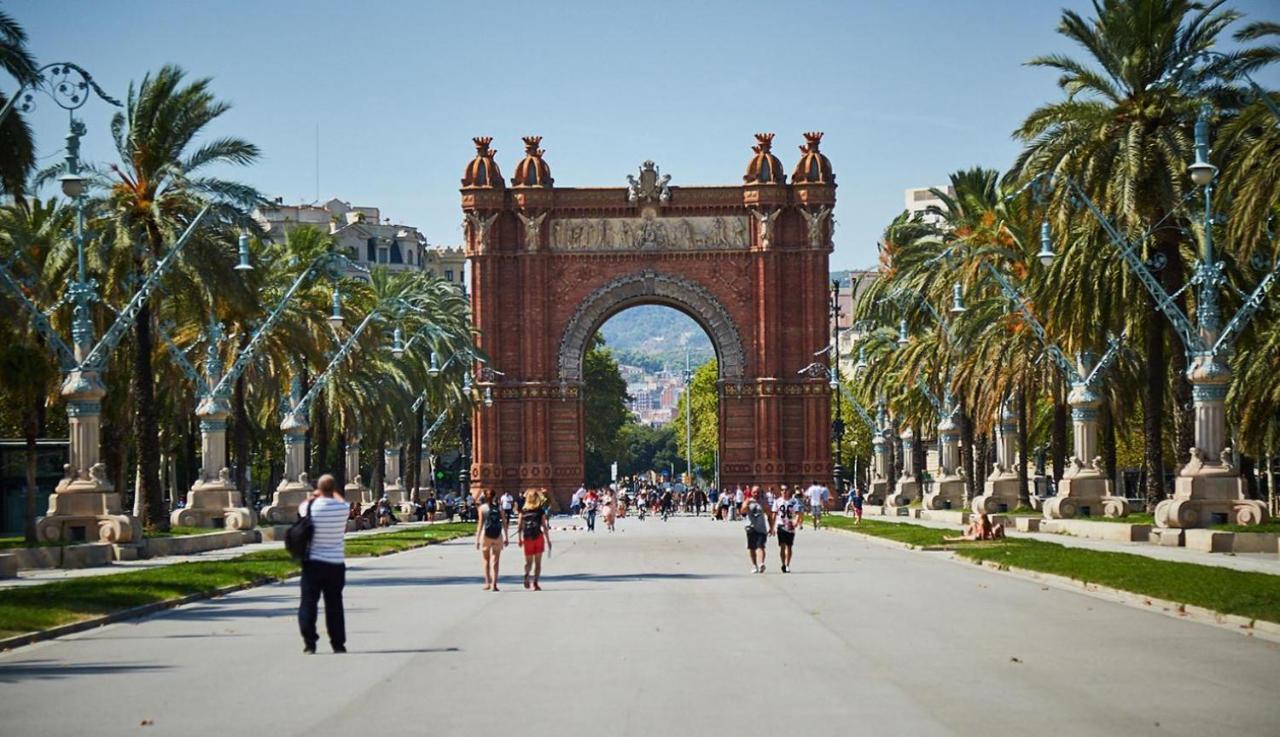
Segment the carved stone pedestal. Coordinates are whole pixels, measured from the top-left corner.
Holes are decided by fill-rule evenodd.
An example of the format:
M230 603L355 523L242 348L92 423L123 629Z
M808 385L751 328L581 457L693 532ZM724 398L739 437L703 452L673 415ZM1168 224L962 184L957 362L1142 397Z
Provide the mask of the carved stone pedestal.
M314 491L306 473L302 473L297 481L282 481L273 494L272 504L261 511L262 520L274 524L291 524L298 520L298 508Z
M173 526L202 527L220 527L233 530L251 530L255 525L254 513L244 505L242 495L231 481L228 469L223 468L217 479L210 481L198 481L186 495L186 507L172 511L170 521Z
M891 493L891 488L887 479L879 478L873 478L864 499L864 504L882 505Z
M1214 524L1233 524L1252 525L1264 523L1268 517L1265 502L1247 499L1247 484L1231 466L1222 463L1212 464L1202 463L1194 457L1175 479L1175 490L1172 497L1157 504L1154 517L1156 526L1170 528L1188 528L1207 527Z
M885 501L885 507L904 507L920 499L922 484L914 477L903 476L898 482L896 492L888 495Z
M357 512L362 513L368 509L373 503L372 494L371 490L364 486L359 476L355 476L353 481L347 483L343 489L343 497L350 504L356 505Z
M1103 516L1112 518L1126 516L1129 511L1127 501L1121 497L1114 496L1112 492L1112 482L1096 469L1075 467L1069 470L1058 483L1057 494L1043 501L1043 516L1048 519L1067 519L1076 517Z
M64 479L50 497L47 516L37 519L37 538L44 542L87 542L126 543L142 540L142 529L140 520L123 512L120 497L104 479L92 475L86 479ZM105 474L105 469L100 465L94 468L95 473Z
M922 508L932 510L960 509L964 506L965 486L963 478L956 476L939 478L935 483L933 489L924 495L922 502Z
M973 499L971 507L974 513L983 513L992 514L1006 512L1016 509L1019 505L1019 482L1016 473L998 471L986 480L983 494Z

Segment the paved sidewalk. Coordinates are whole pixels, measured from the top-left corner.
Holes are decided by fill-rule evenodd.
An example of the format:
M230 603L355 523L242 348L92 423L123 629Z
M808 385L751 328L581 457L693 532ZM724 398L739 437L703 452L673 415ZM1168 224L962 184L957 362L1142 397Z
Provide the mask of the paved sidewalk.
M542 593L521 589L514 546L504 556L503 592L481 591L479 555L467 539L351 564L346 595L350 654L303 656L296 624L297 582L270 585L175 609L138 622L112 625L0 655L0 724L13 735L223 735L234 733L291 736L516 734L522 737L825 735L1126 735L1273 735L1280 713L1273 686L1280 669L1280 645L988 570L834 531L798 533L794 574L780 575L772 539L768 573L750 574L741 524L682 518L619 521L619 532L556 531Z
M1243 571L1257 572L1280 575L1280 555L1263 553L1247 554L1208 553L1183 547L1165 547L1147 543L1109 541L1078 537L1064 534L1019 532L1015 529L1005 531L1009 537L1034 539L1070 547L1110 552L1120 552L1143 556L1155 559L1220 567ZM909 524L958 531L963 530L963 526L935 521L893 516L878 516L865 515L864 519L886 522ZM836 513L843 516L851 516L841 512Z
M257 551L283 548L283 541L269 541L187 555L167 556L129 561L116 561L109 565L74 569L31 569L20 571L16 578L0 579L0 590L11 588L23 587L88 576L112 575L137 570L159 567L187 562L226 560ZM401 523L389 528L380 528L348 533L348 537L361 536L417 528L439 523L415 522L411 523Z

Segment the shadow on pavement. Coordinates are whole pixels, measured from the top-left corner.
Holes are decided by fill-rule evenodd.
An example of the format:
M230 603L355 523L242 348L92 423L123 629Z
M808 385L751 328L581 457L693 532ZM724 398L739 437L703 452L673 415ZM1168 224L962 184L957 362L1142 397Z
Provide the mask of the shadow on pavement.
M120 674L164 670L167 666L121 663L95 663L73 664L57 661L43 660L0 664L0 683L13 683L21 680L34 679L49 680L85 676Z

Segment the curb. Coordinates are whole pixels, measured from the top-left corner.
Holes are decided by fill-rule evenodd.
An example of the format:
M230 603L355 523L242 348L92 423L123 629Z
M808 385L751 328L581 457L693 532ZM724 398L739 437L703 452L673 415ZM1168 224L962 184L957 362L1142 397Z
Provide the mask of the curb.
M103 626L133 619L139 619L149 615L195 602L214 598L238 591L297 578L299 574L293 574L283 578L268 577L255 581L224 587L211 591L197 593L174 599L157 602L42 630L0 640L0 652L76 633Z
M951 550L917 546L842 528L830 528L856 535L887 547L914 551L947 552L945 559L955 563L980 567L993 572L1006 573L1021 579L1049 585L1059 589L1073 592L1182 620L1210 626L1280 645L1280 623L1251 619L1206 608L1158 598L1058 575L1031 570L990 561L978 561L964 557Z
M6 652L21 647L124 621L139 619L160 612L204 600L215 598L239 591L291 580L300 577L300 571L281 578L266 577L253 581L144 605L12 637L0 639L0 652ZM433 540L417 546L375 555L361 556L355 560L378 558L421 549L432 545L448 543L456 537L448 540Z

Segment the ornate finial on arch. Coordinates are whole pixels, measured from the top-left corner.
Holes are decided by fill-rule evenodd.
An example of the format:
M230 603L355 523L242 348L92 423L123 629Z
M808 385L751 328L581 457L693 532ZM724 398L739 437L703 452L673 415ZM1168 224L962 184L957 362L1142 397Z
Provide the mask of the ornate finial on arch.
M800 146L802 156L792 177L793 184L834 184L834 176L829 159L820 152L820 144L823 137L823 132L804 132L806 143Z
M472 139L476 147L476 154L472 161L466 167L462 181L462 185L467 188L479 188L500 189L504 187L501 173L495 160L496 150L491 148L492 137L480 136Z
M754 135L758 143L751 148L755 155L750 162L743 178L746 184L785 184L785 178L781 162L771 151L774 134L761 132Z
M525 157L518 165L512 178L512 185L518 187L550 187L553 183L549 167L543 158L545 151L540 148L541 136L526 136L522 138L525 145Z

